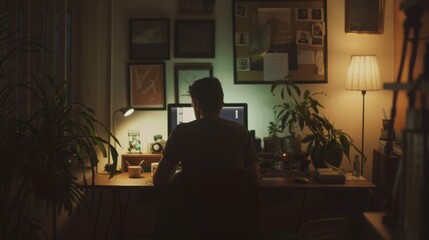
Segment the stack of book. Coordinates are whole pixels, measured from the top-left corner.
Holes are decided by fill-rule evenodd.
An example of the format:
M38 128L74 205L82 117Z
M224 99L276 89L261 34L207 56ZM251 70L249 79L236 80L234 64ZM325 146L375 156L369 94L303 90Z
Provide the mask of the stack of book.
M343 171L329 168L317 168L315 172L315 177L317 181L321 183L340 184L344 184L346 179L345 173Z

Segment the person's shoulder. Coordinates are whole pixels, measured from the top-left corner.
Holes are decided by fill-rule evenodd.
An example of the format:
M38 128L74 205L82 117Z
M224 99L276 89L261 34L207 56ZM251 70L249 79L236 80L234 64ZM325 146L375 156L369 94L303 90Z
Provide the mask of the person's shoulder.
M247 131L247 129L242 125L236 122L225 119L220 118L222 119L218 120L220 121L225 125L231 128L234 128L241 131Z
M195 120L193 121L187 122L178 124L175 129L180 131L183 131L187 129L191 128L195 125L197 124L197 120Z

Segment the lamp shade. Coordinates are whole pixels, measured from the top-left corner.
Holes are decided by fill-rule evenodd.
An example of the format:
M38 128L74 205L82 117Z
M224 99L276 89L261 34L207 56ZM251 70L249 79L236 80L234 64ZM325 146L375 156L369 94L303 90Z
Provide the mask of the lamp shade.
M133 114L134 110L132 107L125 107L120 109L116 112L120 111L123 115L125 117L127 117Z
M127 117L133 114L134 110L132 107L125 107L127 108L122 108L121 111L123 113L124 117Z
M352 55L349 64L347 77L346 84L346 89L349 90L369 91L376 90L381 90L381 80L378 61L376 55Z

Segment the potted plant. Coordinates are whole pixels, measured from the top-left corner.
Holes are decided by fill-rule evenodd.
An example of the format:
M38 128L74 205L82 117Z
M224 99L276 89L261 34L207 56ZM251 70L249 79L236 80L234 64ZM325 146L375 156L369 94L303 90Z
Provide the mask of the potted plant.
M318 95L327 95L322 92L311 93L309 90L305 90L303 94L298 86L286 78L285 79L276 81L272 84L271 91L273 94L276 89L281 87L280 91L281 97L284 103L276 106L279 110L278 116L282 129L288 129L291 135L295 134L294 129L298 126L301 131L307 129L311 132L300 141L307 144L306 152L307 156L311 156L313 164L316 168L325 167L325 161L337 167L341 166L341 160L344 153L350 163L350 147L352 147L362 154L362 152L355 146L351 137L343 131L335 128L325 116L321 115L319 108L325 108L315 97ZM294 104L292 108L291 102Z
M27 205L32 203L35 196L46 201L46 208L52 212L52 238L56 239L56 214L63 210L71 214L74 205L83 202L83 194L80 183L87 185L85 169L90 169L93 181L95 176L95 170L98 160L98 155L107 156L106 146L110 148L114 167L110 173L112 177L116 170L117 159L118 155L111 142L97 135L97 130L105 131L107 135L119 144L114 136L94 117L91 109L80 103L71 103L67 97L67 86L47 77L34 77L22 84L17 83L16 79L19 72L18 68L14 69L12 64L5 65L13 56L22 52L47 51L44 47L28 39L19 39L19 32L12 29L9 15L9 10L2 1L0 5L0 24L5 27L0 28L0 48L6 50L0 56L0 160L4 170L0 177L0 239L40 239L46 236L41 223L31 212L25 211Z
M336 167L340 167L342 161L343 153L347 158L350 163L350 147L353 147L358 153L362 154L362 152L354 145L353 140L348 134L340 129L335 128L333 124L324 116L321 116L316 114L312 114L307 124L308 128L312 132L302 139L302 143L307 143L307 153L310 153L313 165L317 168L326 167L326 162Z
M318 107L324 107L313 97L325 93L315 93L311 94L307 89L301 96L301 90L293 82L283 80L272 83L271 92L274 96L275 89L281 85L283 87L280 91L280 95L283 102L284 103L274 106L275 112L278 112L276 118L281 127L282 131L287 130L289 135L284 138L283 145L283 149L290 155L297 155L301 154L301 136L296 132L297 128L302 132L304 128L306 120L312 111L316 113L319 113ZM293 101L291 102L285 101L289 99Z

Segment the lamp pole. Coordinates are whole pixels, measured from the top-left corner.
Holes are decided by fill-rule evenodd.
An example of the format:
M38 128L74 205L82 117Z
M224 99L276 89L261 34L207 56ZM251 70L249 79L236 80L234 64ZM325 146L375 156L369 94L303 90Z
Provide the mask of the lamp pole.
M364 152L364 129L365 111L365 98L366 90L362 90L362 97L363 101L362 106L362 130L361 128L362 133L361 146L362 151L361 166L361 174L359 175L363 176L364 162L365 155Z

